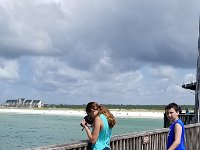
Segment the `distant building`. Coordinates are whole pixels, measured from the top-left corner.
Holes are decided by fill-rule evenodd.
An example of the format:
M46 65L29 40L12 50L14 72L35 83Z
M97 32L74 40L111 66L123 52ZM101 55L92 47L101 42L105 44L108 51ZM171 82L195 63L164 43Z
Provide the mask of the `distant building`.
M20 98L16 101L18 101L18 107L22 107L24 103L24 101L27 99L23 98Z
M42 106L43 105L41 100L33 100L31 104L32 107L37 107L41 108Z
M4 106L9 107L17 107L18 105L18 100L7 100Z
M39 107L37 108L43 107L43 102L40 100L28 100L24 98L20 98L16 100L7 100L4 105L4 106L9 107L28 107L32 108L35 107Z

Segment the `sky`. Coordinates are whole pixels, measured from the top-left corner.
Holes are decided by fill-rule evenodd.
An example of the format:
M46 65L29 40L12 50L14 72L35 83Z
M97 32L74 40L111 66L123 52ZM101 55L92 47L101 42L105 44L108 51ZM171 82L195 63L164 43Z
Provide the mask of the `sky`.
M196 67L198 51L198 43L200 4L200 0L170 0L166 1L156 0L60 0L0 0L0 94L0 104L4 103L7 99L16 99L21 98L42 100L46 104L86 104L91 101L95 101L101 104L164 105L173 102L180 104L194 104L194 91L186 90L182 88L182 84L194 82L196 79Z

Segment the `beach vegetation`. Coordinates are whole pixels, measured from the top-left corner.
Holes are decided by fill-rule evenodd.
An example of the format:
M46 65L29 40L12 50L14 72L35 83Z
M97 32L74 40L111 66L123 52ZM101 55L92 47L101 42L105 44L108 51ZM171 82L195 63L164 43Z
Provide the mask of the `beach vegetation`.
M132 105L116 104L102 104L105 106L109 109L127 110L146 110L150 111L157 110L163 111L166 105ZM76 105L60 104L49 104L47 105L46 103L45 108L63 109L77 109L84 110L86 106L85 104L80 105ZM183 110L189 109L190 110L194 110L194 105L180 105L180 106L182 109Z

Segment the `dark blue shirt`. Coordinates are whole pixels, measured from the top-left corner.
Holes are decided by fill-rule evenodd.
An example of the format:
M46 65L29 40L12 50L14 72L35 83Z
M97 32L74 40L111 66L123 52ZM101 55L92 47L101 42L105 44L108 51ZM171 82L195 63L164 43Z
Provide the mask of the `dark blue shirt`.
M172 145L175 140L175 135L174 128L176 123L180 124L182 128L181 141L177 148L174 150L186 150L184 144L184 138L185 130L183 122L179 119L177 120L171 125L169 129L168 140L167 145L167 149Z

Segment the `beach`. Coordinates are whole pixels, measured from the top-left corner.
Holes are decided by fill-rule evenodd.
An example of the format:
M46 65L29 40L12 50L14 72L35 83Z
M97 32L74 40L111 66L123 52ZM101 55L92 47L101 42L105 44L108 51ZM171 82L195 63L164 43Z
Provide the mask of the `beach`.
M25 114L32 114L49 115L57 115L74 116L85 116L86 114L84 110L68 109L30 109L12 108L1 108L0 111L0 113L8 113ZM109 111L117 118L163 118L163 112L157 111L139 110L123 110L113 109Z

